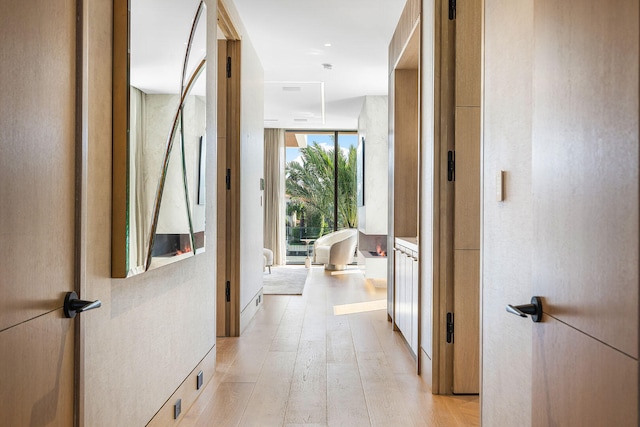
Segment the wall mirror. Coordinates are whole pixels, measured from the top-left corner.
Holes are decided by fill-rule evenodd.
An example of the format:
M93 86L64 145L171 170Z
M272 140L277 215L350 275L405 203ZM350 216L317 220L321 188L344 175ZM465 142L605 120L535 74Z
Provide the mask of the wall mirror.
M204 252L205 202L204 198L206 146L206 7L203 0L114 0L113 157L112 271L112 277L128 277Z

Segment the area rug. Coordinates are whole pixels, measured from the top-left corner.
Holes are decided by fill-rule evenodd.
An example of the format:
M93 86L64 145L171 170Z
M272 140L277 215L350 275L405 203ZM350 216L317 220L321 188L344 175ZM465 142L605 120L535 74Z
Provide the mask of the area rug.
M263 275L264 282L263 289L263 294L296 295L301 295L303 292L309 270L302 266L272 266L270 275L267 269Z

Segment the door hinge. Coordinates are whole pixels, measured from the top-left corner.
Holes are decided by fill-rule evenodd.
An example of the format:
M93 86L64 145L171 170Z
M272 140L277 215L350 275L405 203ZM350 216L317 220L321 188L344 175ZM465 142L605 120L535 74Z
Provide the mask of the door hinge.
M446 326L446 342L449 343L453 343L454 329L454 317L453 313L449 312L448 311L446 318L447 319Z
M449 0L449 20L455 20L456 16L456 0Z
M231 78L231 57L227 57L226 69L227 77L227 78Z
M226 186L227 190L230 190L231 186L231 171L228 167L226 174Z
M227 281L226 284L226 288L225 292L226 296L226 302L230 302L231 294L230 285L230 281Z
M447 164L447 173L448 181L450 182L455 181L455 151L448 151L448 156L447 154L448 159Z

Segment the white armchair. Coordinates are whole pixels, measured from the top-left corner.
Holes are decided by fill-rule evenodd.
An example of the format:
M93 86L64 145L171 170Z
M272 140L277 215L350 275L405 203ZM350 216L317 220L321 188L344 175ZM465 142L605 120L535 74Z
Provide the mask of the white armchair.
M264 272L267 267L269 271L269 274L271 274L271 268L273 264L273 257L274 259L273 251L267 248L263 248L263 270Z
M315 242L313 246L313 251L314 263L324 264L326 270L344 270L347 264L353 262L354 255L357 242L357 229L344 229L336 232L330 233L319 238Z

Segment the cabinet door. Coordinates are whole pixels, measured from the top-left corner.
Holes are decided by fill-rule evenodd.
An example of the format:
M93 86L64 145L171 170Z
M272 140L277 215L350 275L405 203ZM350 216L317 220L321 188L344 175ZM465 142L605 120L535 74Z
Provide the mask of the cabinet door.
M401 330L402 320L402 308L401 291L402 273L401 275L402 257L403 255L399 248L395 247L395 283L394 290L395 294L394 301L394 321L397 328Z
M404 309L403 311L404 315L404 327L402 330L407 343L411 344L411 324L412 326L411 319L412 314L411 311L411 290L410 286L411 280L411 260L407 250L403 256L403 271L404 275L402 283L402 286L404 290L404 299L403 303Z
M399 299L400 301L401 313L400 317L401 321L399 327L403 335L406 333L407 319L407 306L406 302L407 298L406 293L406 261L407 255L403 252L401 252L400 261L400 281L398 285L400 294Z
M418 274L418 262L417 253L413 252L413 256L410 260L411 268L411 277L412 279L410 283L411 289L411 300L410 298L411 306L411 347L416 355L417 354L418 346L418 317L419 319L418 304L419 299L418 290L419 277Z

